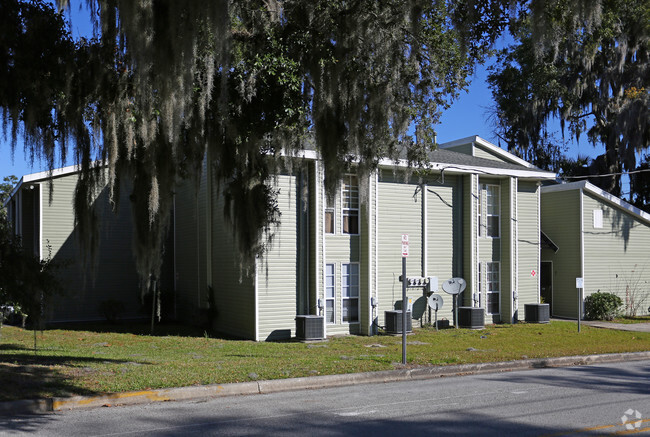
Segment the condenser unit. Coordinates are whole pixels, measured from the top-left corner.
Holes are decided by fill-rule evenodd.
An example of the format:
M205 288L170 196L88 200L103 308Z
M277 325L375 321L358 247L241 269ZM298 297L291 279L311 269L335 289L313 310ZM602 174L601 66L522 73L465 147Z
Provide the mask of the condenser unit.
M391 311L385 311L385 328L387 333L392 334L402 334L402 310L393 310ZM406 332L412 332L412 321L411 312L407 310L406 314L407 318L407 325Z
M484 320L485 318L485 312L484 308L480 307L458 307L458 325L460 328L479 329L483 329L485 324Z
M324 339L324 321L323 316L311 315L298 315L296 318L296 337L300 340L320 340Z
M549 304L525 304L525 321L529 323L550 323L550 308Z

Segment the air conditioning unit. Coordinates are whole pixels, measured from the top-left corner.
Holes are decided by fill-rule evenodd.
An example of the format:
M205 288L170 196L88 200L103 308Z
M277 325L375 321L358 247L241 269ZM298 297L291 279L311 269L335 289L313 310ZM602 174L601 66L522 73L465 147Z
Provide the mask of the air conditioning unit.
M391 311L385 311L385 328L387 333L392 334L402 334L402 310L393 310ZM406 312L407 319L406 321L407 325L406 332L412 332L412 322L411 311Z
M549 304L525 304L525 321L529 323L549 323L550 319L550 308Z
M324 331L324 321L323 316L311 315L298 315L296 318L296 337L300 340L306 341L313 340L322 340L325 338Z
M485 324L484 320L485 318L485 312L484 308L480 307L458 307L458 325L460 328L479 329L483 329Z

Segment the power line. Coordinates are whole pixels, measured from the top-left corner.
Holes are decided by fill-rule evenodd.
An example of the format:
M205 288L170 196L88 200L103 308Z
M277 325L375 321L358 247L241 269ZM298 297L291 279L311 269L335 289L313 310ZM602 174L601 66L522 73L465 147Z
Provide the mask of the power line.
M618 172L606 174L596 174L576 176L571 176L561 175L561 178L566 179L577 179L597 177L607 177L621 175L628 175L646 172L650 172L650 168L648 169L642 169L626 172Z

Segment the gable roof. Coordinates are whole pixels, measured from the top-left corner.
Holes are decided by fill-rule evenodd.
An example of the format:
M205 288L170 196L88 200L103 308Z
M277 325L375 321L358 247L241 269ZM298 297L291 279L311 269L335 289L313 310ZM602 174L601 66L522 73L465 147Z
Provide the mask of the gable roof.
M491 153L509 162L530 168L536 168L534 165L501 148L494 144L476 135L474 136L467 137L460 139L451 141L439 145L440 149L445 149L468 144L472 144L486 150Z
M574 190L579 190L581 189L591 194L600 200L625 212L634 216L648 225L650 225L650 214L605 191L585 180L581 181L545 186L541 187L542 194L554 192Z

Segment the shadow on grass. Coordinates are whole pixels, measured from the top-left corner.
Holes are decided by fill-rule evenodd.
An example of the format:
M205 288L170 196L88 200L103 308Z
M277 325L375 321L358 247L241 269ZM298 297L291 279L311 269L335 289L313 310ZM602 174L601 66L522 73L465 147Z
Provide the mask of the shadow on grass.
M79 387L73 382L76 376L85 376L100 371L90 366L97 363L120 364L129 362L125 360L118 360L99 357L81 357L48 355L46 350L37 350L35 354L33 349L15 345L1 344L0 352L0 401L44 398L54 396L85 395L97 394L97 392Z
M60 330L79 331L101 333L118 333L151 336L151 326L149 321L138 321L123 321L115 323L101 322L58 323L49 325L46 330ZM206 337L224 339L235 339L220 334L216 334L203 328L195 326L169 322L165 322L155 325L153 335L157 337L173 336L188 337Z

